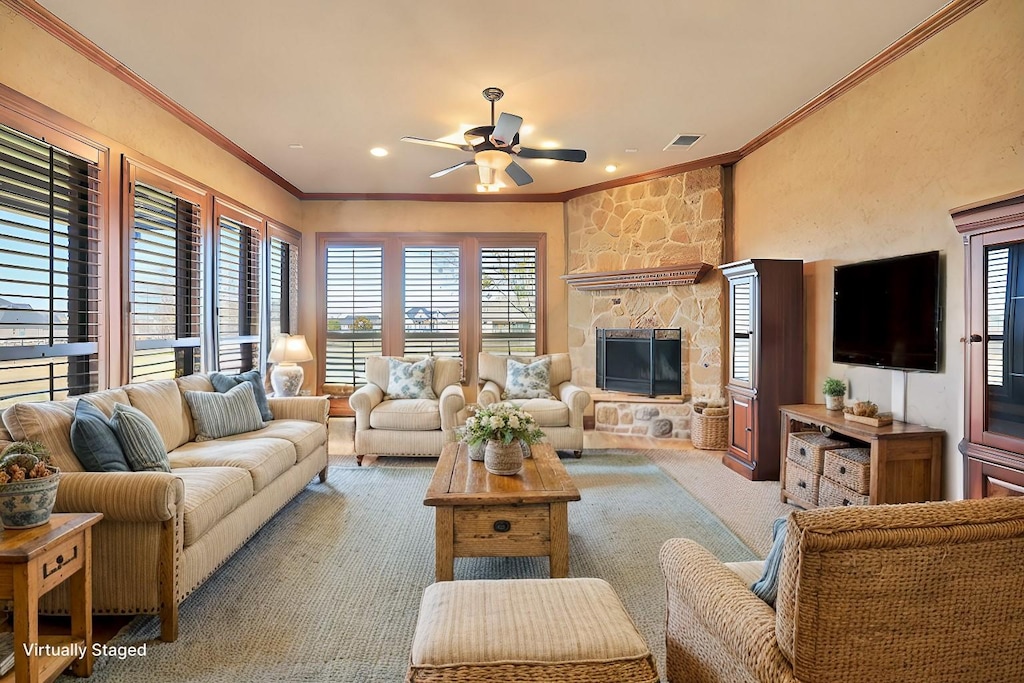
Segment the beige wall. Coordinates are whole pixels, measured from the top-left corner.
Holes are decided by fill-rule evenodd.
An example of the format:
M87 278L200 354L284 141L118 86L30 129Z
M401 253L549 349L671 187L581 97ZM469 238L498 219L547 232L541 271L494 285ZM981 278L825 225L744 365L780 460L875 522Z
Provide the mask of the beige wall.
M559 277L565 273L565 242L563 204L538 202L502 203L383 201L307 201L302 203L301 227L303 235L300 289L303 293L300 309L300 326L315 349L317 320L316 299L316 232L453 232L460 233L539 232L546 234L546 252L547 314L546 343L548 352L567 352L567 316L566 285ZM311 363L306 375L316 375Z
M943 370L937 374L913 373L908 377L907 420L946 429L944 492L948 498L962 497L962 466L956 445L963 435L963 370L961 338L964 332L963 247L949 216L950 209L1024 188L1024 97L1020 69L1024 61L1024 4L1018 0L992 0L735 165L733 257L798 258L804 259L807 318L807 401L822 402L820 384L829 375L849 379L854 397L870 399L887 409L891 407L891 371L835 365L831 362L832 267L839 263L939 249L945 257L946 309Z
M53 37L5 5L0 4L0 82L121 144L133 149L262 213L290 225L299 223L299 200L179 120L126 84ZM111 164L121 163L115 157Z

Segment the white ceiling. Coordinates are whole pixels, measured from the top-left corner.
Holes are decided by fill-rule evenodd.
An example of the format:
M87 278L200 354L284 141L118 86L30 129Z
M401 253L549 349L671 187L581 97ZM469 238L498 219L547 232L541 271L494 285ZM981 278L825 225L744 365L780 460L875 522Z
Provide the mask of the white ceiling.
M524 0L507 4L444 0L291 0L176 0L172 3L129 0L40 0L45 7L305 192L384 193L473 193L477 179L475 168L464 168L436 180L427 175L471 157L468 153L398 142L403 135L436 138L457 134L460 125L489 124L489 106L480 93L487 85L506 91L496 110L519 114L534 130L521 136L525 146L541 147L546 141L589 151L585 164L521 159L536 182L503 193L559 192L736 150L874 56L946 4L946 0L618 0ZM679 133L706 135L689 150L661 151ZM384 159L368 154L377 145L391 151Z

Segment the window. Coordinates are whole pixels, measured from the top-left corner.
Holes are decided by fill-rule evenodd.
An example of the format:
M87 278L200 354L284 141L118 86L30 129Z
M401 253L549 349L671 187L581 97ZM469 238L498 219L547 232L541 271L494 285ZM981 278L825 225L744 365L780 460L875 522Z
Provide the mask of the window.
M383 274L383 247L379 245L340 245L331 245L326 248L326 325L325 382L358 385L365 384L365 356L383 353L382 336L384 279Z
M406 246L404 250L403 271L404 355L435 355L461 357L462 353L460 339L460 249L454 247Z
M201 293L201 229L199 204L136 180L131 187L134 200L133 224L130 241L131 319L132 341L131 382L172 378L200 372L201 367L200 349Z
M0 124L0 263L4 263L0 273L0 407L20 401L52 400L96 390L99 386L98 355L100 317L99 294L99 154L88 160Z
M537 349L537 305L538 297L537 264L537 248L528 246L514 247L485 247L480 249L480 296L481 350L492 354L534 356Z
M222 372L243 372L260 367L260 219L222 206L217 217L217 264L216 268L217 288L216 294L217 306L216 326L217 334L217 369Z
M321 286L317 308L326 311L320 352L325 358L324 382L364 385L364 358L370 354L423 356L428 354L463 358L464 379L473 377L478 350L499 354L534 355L544 353L544 234L535 233L476 235L441 233L425 236L421 234L320 233L317 244Z
M279 336L297 333L298 327L298 279L300 234L292 230L268 222L269 241L268 246L269 263L268 268L269 334L270 343Z

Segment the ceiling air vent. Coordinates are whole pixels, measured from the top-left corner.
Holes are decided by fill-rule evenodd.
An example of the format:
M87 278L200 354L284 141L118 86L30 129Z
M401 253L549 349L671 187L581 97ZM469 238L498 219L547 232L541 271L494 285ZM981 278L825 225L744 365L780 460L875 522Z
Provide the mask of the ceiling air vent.
M704 135L681 134L672 139L668 145L662 150L665 151L676 149L685 149L690 147L700 140Z

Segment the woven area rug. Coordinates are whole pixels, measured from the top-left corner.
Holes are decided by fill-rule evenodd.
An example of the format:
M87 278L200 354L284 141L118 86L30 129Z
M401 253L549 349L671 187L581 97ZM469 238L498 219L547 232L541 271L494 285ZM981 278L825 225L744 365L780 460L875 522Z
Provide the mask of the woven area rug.
M398 682L404 677L422 590L433 581L433 509L421 505L435 461L421 460L421 465L332 468L327 484L313 483L181 606L179 641L171 643L158 642L159 623L153 616L136 618L108 644L114 647L147 643L146 657L100 658L91 679L97 683L135 683L139 681L187 681L207 683L246 681L305 681ZM667 538L686 537L697 540L724 561L755 560L754 553L705 508L649 460L641 455L606 452L564 461L583 498L569 506L571 576L603 577L615 588L664 670L664 584L658 563L658 549ZM547 576L547 558L457 558L455 578L538 578Z

